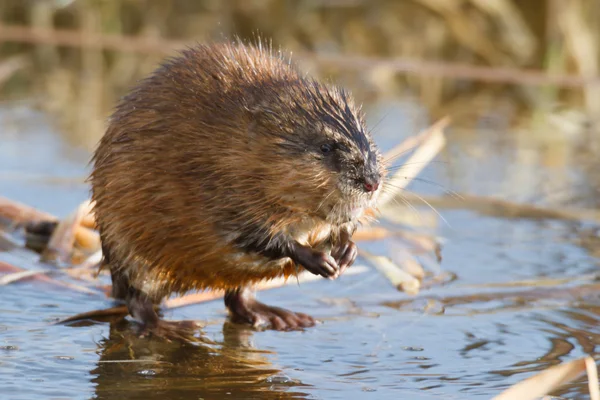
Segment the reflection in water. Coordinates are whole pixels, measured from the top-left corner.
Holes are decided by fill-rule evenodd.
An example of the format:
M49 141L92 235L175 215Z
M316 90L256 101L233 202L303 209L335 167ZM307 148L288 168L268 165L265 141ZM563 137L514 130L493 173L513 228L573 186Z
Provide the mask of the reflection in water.
M497 364L507 353L513 354L510 359L519 361L512 362L502 369L486 370L488 385L496 381L497 385L488 386L483 392L479 392L478 386L484 386L481 382L470 387L467 383L473 374L445 377L446 380L462 382L465 387L462 391L474 394L490 393L490 389L500 391L508 386L508 382L516 382L552 366L587 355L599 359L600 334L597 329L600 324L599 284L592 283L568 288L541 288L479 294L450 296L435 298L430 297L394 302L385 302L381 305L404 311L420 308L427 313L433 303L443 312L428 314L443 317L449 326L457 324L451 321L466 315L476 316L518 313L516 317L510 317L511 325L496 324L496 329L478 335L469 331L465 332L467 344L457 352L463 360L472 359L480 359L485 362L493 359ZM589 392L587 378L585 375L553 393L561 398L588 398Z
M542 324L541 330L545 333L550 345L546 353L534 359L520 361L502 370L490 371L490 373L505 376L509 376L543 370L551 366L580 357L584 355L589 355L597 359L600 355L596 347L600 344L600 335L597 328L600 324L600 305L582 301L573 308L565 309L555 312L552 317L537 315L532 319ZM589 394L587 378L585 374L577 380L560 388L553 394L566 398L588 398Z
M223 327L223 343L213 343L203 338L199 343L184 343L150 339L141 339L136 336L128 321L124 320L111 324L109 338L101 340L99 344L100 357L97 367L91 371L97 399L210 399L293 399L306 398L305 394L294 389L302 383L284 377L279 370L273 368L266 356L268 353L253 348L250 342L253 331L247 328L225 323Z

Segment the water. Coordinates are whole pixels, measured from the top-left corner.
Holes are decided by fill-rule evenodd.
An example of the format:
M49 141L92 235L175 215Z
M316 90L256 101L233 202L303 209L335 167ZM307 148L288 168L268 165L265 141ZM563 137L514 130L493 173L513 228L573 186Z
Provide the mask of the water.
M182 344L135 338L132 323L84 322L70 326L52 326L47 322L81 312L112 306L109 300L33 281L3 286L0 290L0 399L8 399L330 399L487 399L519 380L556 363L596 352L600 307L594 288L575 292L594 282L576 280L531 293L532 288L492 287L488 284L530 279L575 278L597 272L598 260L590 252L598 241L597 232L582 223L554 221L520 220L486 216L467 210L440 210L447 223L441 223L438 232L444 239L442 270L457 274L456 281L424 290L415 298L397 291L378 272L344 276L336 282L322 281L261 292L260 297L265 302L300 311L308 311L325 322L304 332L258 332L229 324L221 300L168 311L165 316L170 319L197 319L204 323L202 344ZM593 200L581 188L587 177L575 158L567 154L548 162L548 143L523 139L519 134L502 129L452 130L447 150L421 176L461 192L555 205L570 201L570 205L592 204ZM22 107L0 110L0 194L64 217L88 196L88 187L80 182L87 173L88 152L58 133L43 116ZM369 111L373 124L385 113L386 117L377 127L377 139L386 148L427 122L417 106L401 103L375 107ZM0 253L0 259L25 268L38 267L31 252ZM584 378L555 393L566 398L587 398ZM416 182L418 193L440 193L438 187ZM381 253L392 248L389 242L364 245Z

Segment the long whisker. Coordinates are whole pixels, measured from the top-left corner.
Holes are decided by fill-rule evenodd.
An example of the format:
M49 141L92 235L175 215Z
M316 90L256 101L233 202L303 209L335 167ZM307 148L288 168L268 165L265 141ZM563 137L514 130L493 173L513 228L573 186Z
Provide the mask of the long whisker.
M449 162L447 161L438 160L435 160L431 161L418 161L406 163L403 163L399 165L386 167L386 170L389 171L399 170L409 165L424 164L433 164L431 163L440 164L449 164Z
M398 190L395 192L387 192L396 195L400 195L400 191L405 191L410 193L416 197L434 211L438 216L447 226L451 227L451 226L447 220L439 213L435 207L434 207L422 197L416 193L405 188L400 187L389 184L388 183L389 186L394 188Z
M419 146L418 144L407 149L383 159L385 164L387 164L401 156L406 154L411 151L416 150Z
M317 208L316 212L318 212L321 208L332 195L334 194L335 190L331 190L329 194L320 202Z
M423 221L422 216L418 209L407 199L400 194L399 194L398 198L395 196L390 199L395 202L398 206L402 206L403 205L398 202L399 199L405 205L409 208L410 208L412 212L416 215L420 222L422 222Z
M452 227L446 219L439 213L435 207L434 207L428 202L423 198L414 192L411 193L424 203L433 211L437 214L440 219L449 227L452 228Z
M433 181L424 178L414 177L413 180L431 185L443 189L444 193L449 195L454 198L460 200L464 200L464 197L460 195L460 194L453 190L445 188L443 185Z
M390 113L388 112L387 112L383 115L382 115L380 119L369 129L373 136L376 136L377 132L375 132L376 130L383 121L388 117Z
M424 178L414 177L411 179L413 180L431 185L443 189L444 193L458 200L464 200L464 198L458 193L450 189L447 189L442 185L438 183ZM398 188L399 189L405 189L400 187L399 187L387 182L384 182L384 186L387 185Z

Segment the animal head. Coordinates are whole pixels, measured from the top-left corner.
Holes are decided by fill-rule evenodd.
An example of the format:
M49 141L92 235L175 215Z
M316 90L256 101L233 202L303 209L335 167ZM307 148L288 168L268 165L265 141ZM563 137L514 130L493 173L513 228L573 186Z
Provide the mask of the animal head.
M261 132L274 138L280 156L287 159L282 166L294 166L284 173L295 186L289 191L297 194L288 200L294 202L303 201L309 213L335 223L343 223L359 219L367 209L373 207L381 190L384 168L382 157L367 129L360 109L356 107L350 95L340 88L321 84L311 79L298 78L270 87L271 95L261 96L261 102L255 109L255 125Z

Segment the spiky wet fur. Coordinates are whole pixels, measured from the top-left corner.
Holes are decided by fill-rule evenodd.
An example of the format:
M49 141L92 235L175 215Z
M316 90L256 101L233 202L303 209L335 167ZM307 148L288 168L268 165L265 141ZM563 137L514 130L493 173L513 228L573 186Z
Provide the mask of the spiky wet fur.
M363 211L373 206L376 196L369 196L351 184L367 161L381 169L381 157L366 131L361 113L347 94L337 88L325 86L302 76L291 66L269 50L237 44L219 44L194 47L167 61L121 100L93 157L94 168L91 179L95 211L110 269L127 276L132 285L157 301L170 293L209 288L235 288L265 279L294 274L298 269L290 259L270 260L262 255L244 250L239 243L244 232L270 236L277 232L287 233L303 244L324 248L336 243L342 229L353 232ZM348 150L338 172L326 166L320 155L308 148L325 139L343 143Z

